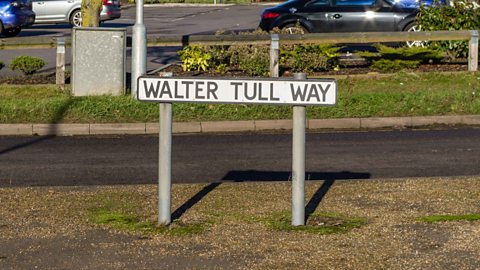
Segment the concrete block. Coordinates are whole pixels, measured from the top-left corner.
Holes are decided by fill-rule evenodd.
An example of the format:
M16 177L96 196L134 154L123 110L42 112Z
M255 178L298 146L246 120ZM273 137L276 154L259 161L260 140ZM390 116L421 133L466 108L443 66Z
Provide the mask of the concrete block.
M172 126L172 132L175 133L200 133L201 131L201 123L199 122L174 122Z
M90 134L93 135L119 134L145 134L146 132L146 124L144 123L130 123L126 124L122 123L114 123L110 124L90 124Z
M33 124L33 134L42 135L40 136L47 135L69 136L76 135L90 135L90 124Z
M341 119L312 119L308 120L309 124L309 129L356 129L360 128L360 118L345 118Z
M32 124L0 124L0 135L32 135Z
M146 134L158 134L159 132L159 122L148 122L150 123L146 123Z
M463 118L463 124L468 125L480 125L480 115L464 115Z
M256 131L269 130L292 130L293 126L293 120L256 120L254 121L255 125L255 129Z
M462 116L421 116L417 117L412 117L412 126L425 126L438 124L453 125L458 124L462 124L463 121Z
M360 127L363 128L374 128L395 127L404 127L411 126L411 117L374 117L370 118L361 118L360 121Z
M255 129L255 125L254 121L217 121L213 122L201 122L201 131L204 132L231 132L250 131L254 131Z
M200 133L201 131L201 126L200 122L174 122L172 125L172 133ZM152 122L150 123L146 123L146 134L158 134L159 132L159 123L157 122Z

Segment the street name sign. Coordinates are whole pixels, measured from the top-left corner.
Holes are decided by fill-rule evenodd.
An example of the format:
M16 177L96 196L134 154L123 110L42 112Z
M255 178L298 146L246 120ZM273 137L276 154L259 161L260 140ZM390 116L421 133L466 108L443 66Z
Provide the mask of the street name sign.
M284 105L322 105L326 106L336 104L337 96L337 83L335 79L312 79L304 80L266 79L237 79L189 78L147 77L140 77L137 84L138 88L137 90L138 100L145 101L170 103L175 102L227 103L240 103Z
M172 134L172 103L177 102L225 103L234 104L258 104L291 105L293 109L292 148L292 226L305 225L305 196L304 191L305 169L305 139L306 105L314 105L331 106L336 104L337 98L337 82L333 79L306 79L306 73L295 73L293 79L282 79L276 78L262 79L242 78L230 79L224 78L160 77L142 76L137 79L137 97L139 101L154 102L159 102L160 117L159 122L159 206L158 225L167 225L171 223L171 156Z

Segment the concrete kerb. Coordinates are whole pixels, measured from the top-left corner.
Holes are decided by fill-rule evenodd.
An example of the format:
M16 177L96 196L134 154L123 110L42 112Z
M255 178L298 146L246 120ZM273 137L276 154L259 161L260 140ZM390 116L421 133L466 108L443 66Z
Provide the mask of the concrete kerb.
M384 117L362 118L318 119L313 119L307 120L306 126L308 130L344 130L367 129L390 128L402 128L417 127L437 125L455 125L480 126L480 115L455 115L453 116L429 116L407 117ZM11 135L15 136L22 135L56 135L60 136L79 135L150 134L158 134L159 130L159 126L158 122L151 122L147 123L132 123L80 124L0 124L0 135ZM194 122L176 122L172 124L172 132L176 134L187 133L207 133L252 132L291 130L293 121L289 119L284 120L261 120L239 121L216 121Z

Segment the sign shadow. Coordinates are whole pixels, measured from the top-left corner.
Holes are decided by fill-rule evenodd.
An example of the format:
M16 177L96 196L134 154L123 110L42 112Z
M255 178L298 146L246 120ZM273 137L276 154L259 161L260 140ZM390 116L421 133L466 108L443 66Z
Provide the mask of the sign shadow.
M318 188L305 207L305 222L313 214L336 180L341 180L370 179L372 174L365 172L356 172L342 171L340 172L305 172L305 176L306 180L324 180L323 184ZM228 173L222 179L222 181L244 182L249 181L291 181L291 172L259 171L250 170L246 171L232 171Z
M222 183L218 182L214 182L206 186L187 201L179 207L173 212L171 216L172 220L176 220L180 218L185 212L191 208L200 201L209 193L219 186Z
M291 171L267 171L247 170L245 171L231 171L226 174L221 180L225 182L233 181L234 182L240 182L263 181L291 181ZM335 172L311 172L306 171L305 174L305 180L338 180L367 179L371 178L371 174L363 172L351 172L347 171Z

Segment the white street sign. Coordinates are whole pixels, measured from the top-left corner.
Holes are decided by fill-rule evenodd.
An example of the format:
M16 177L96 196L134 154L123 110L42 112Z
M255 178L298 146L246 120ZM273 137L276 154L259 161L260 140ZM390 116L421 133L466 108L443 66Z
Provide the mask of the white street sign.
M214 103L241 103L264 104L289 105L335 105L337 98L337 82L333 79L286 80L280 79L227 79L191 78L140 77L138 81L138 100L144 101L161 102L191 102Z

